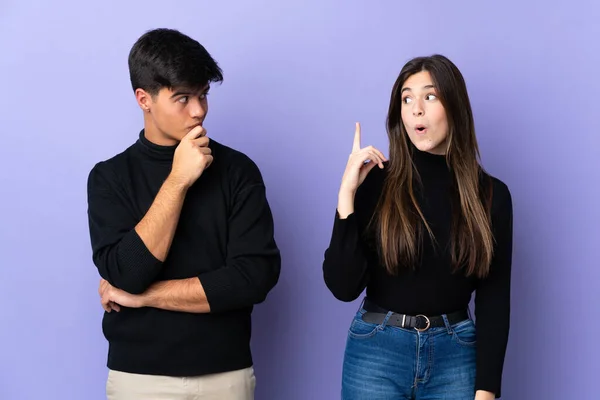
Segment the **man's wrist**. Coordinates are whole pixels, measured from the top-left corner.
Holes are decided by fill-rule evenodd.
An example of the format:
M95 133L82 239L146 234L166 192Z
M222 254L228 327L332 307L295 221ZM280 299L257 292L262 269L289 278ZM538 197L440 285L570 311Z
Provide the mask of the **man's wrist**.
M183 193L185 193L188 189L190 185L184 180L171 173L171 174L168 175L166 181L165 179L165 184L170 188L176 191Z
M145 292L139 295L140 305L140 307L154 307L155 300L155 296L153 296L153 285L151 285Z

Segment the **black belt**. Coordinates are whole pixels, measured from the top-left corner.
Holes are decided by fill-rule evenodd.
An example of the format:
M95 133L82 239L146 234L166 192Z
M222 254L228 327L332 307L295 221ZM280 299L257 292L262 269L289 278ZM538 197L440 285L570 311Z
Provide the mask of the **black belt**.
M405 328L413 328L418 331L422 332L434 327L444 327L445 323L442 316L429 316L421 315L411 316L394 312L387 321L387 325ZM366 323L382 324L389 311L378 306L368 299L365 299L363 307L367 312L363 314L362 318ZM450 325L469 319L469 314L467 310L462 310L445 315Z

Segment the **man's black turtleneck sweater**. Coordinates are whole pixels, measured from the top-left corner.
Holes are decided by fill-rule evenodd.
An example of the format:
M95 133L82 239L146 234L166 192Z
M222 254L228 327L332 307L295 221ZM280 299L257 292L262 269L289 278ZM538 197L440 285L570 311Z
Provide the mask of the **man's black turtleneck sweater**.
M252 305L262 302L278 280L280 269L280 255L274 239L273 221L261 175L255 163L244 154L210 139L210 145L214 161L187 192L171 247L166 260L162 263L152 255L134 229L150 207L160 188L170 172L176 146L158 146L147 140L142 130L137 141L123 152L94 166L88 178L88 210L93 259L102 277L118 288L134 294L142 293L155 281L199 277L212 312L201 314L169 311L155 308L121 308L120 312L105 313L102 326L109 344L108 367L115 370L141 374L180 376L192 376L243 369L252 365L250 346Z
M367 227L375 211L387 172L387 163L384 169L374 168L356 192L354 212L345 219L340 219L336 212L330 244L326 252L323 267L326 284L337 299L351 301L357 298L366 287L366 296L381 307L403 314L435 316L468 308L472 293L476 291L475 306L477 329L477 360L476 389L494 392L498 398L501 394L501 380L509 329L510 309L510 286L512 251L512 201L508 187L501 181L484 173L482 183L486 189L492 186L492 228L495 241L494 254L489 276L484 279L468 278L461 274L452 272L451 257L447 250L450 239L452 216L451 190L454 176L448 167L444 156L419 151L413 146L413 160L421 178L423 188L416 193L420 207L434 234L437 244L434 249L428 234L425 234L419 264L413 269L401 266L399 275L395 276L388 274L378 256L376 234Z

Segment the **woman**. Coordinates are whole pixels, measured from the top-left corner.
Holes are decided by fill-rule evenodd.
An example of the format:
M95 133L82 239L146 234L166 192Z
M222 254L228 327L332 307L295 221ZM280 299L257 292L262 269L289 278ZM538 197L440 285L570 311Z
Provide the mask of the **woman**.
M482 400L498 398L501 394L501 379L509 329L512 240L512 202L509 190L504 183L486 173L478 162L478 147L471 108L464 79L455 65L443 55L414 58L404 66L392 90L387 122L390 159L371 146L361 148L359 123L356 128L353 148L341 183L332 235L323 266L325 282L336 298L343 301L354 301L366 289L366 295L349 328L343 365L342 399L411 399ZM468 308L474 290L476 328Z

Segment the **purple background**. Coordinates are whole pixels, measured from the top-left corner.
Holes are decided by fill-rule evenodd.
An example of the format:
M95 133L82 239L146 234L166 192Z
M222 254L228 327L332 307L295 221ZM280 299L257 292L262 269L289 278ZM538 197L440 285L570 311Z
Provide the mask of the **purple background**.
M126 57L131 45L145 30L157 27L175 27L201 41L223 66L226 81L211 92L208 134L249 154L262 168L276 221L276 235L284 257L281 281L264 304L256 308L253 345L258 379L257 399L339 399L341 363L347 329L357 303L341 304L326 290L321 273L322 256L329 239L338 186L351 146L355 120L363 124L363 145L374 144L388 154L384 124L391 87L403 63L413 56L442 52L456 62L468 81L485 168L509 184L514 198L515 232L512 329L505 371L504 399L596 399L600 352L599 298L600 156L598 53L600 7L594 1L470 1L286 2L282 1L168 2L1 1L0 8L0 70L1 74L0 121L2 152L0 159L1 214L0 225L0 399L98 400L104 397L106 344L101 332L102 311L97 296L98 274L92 263L86 216L86 177L94 162L114 155L136 140L142 117L129 86Z

